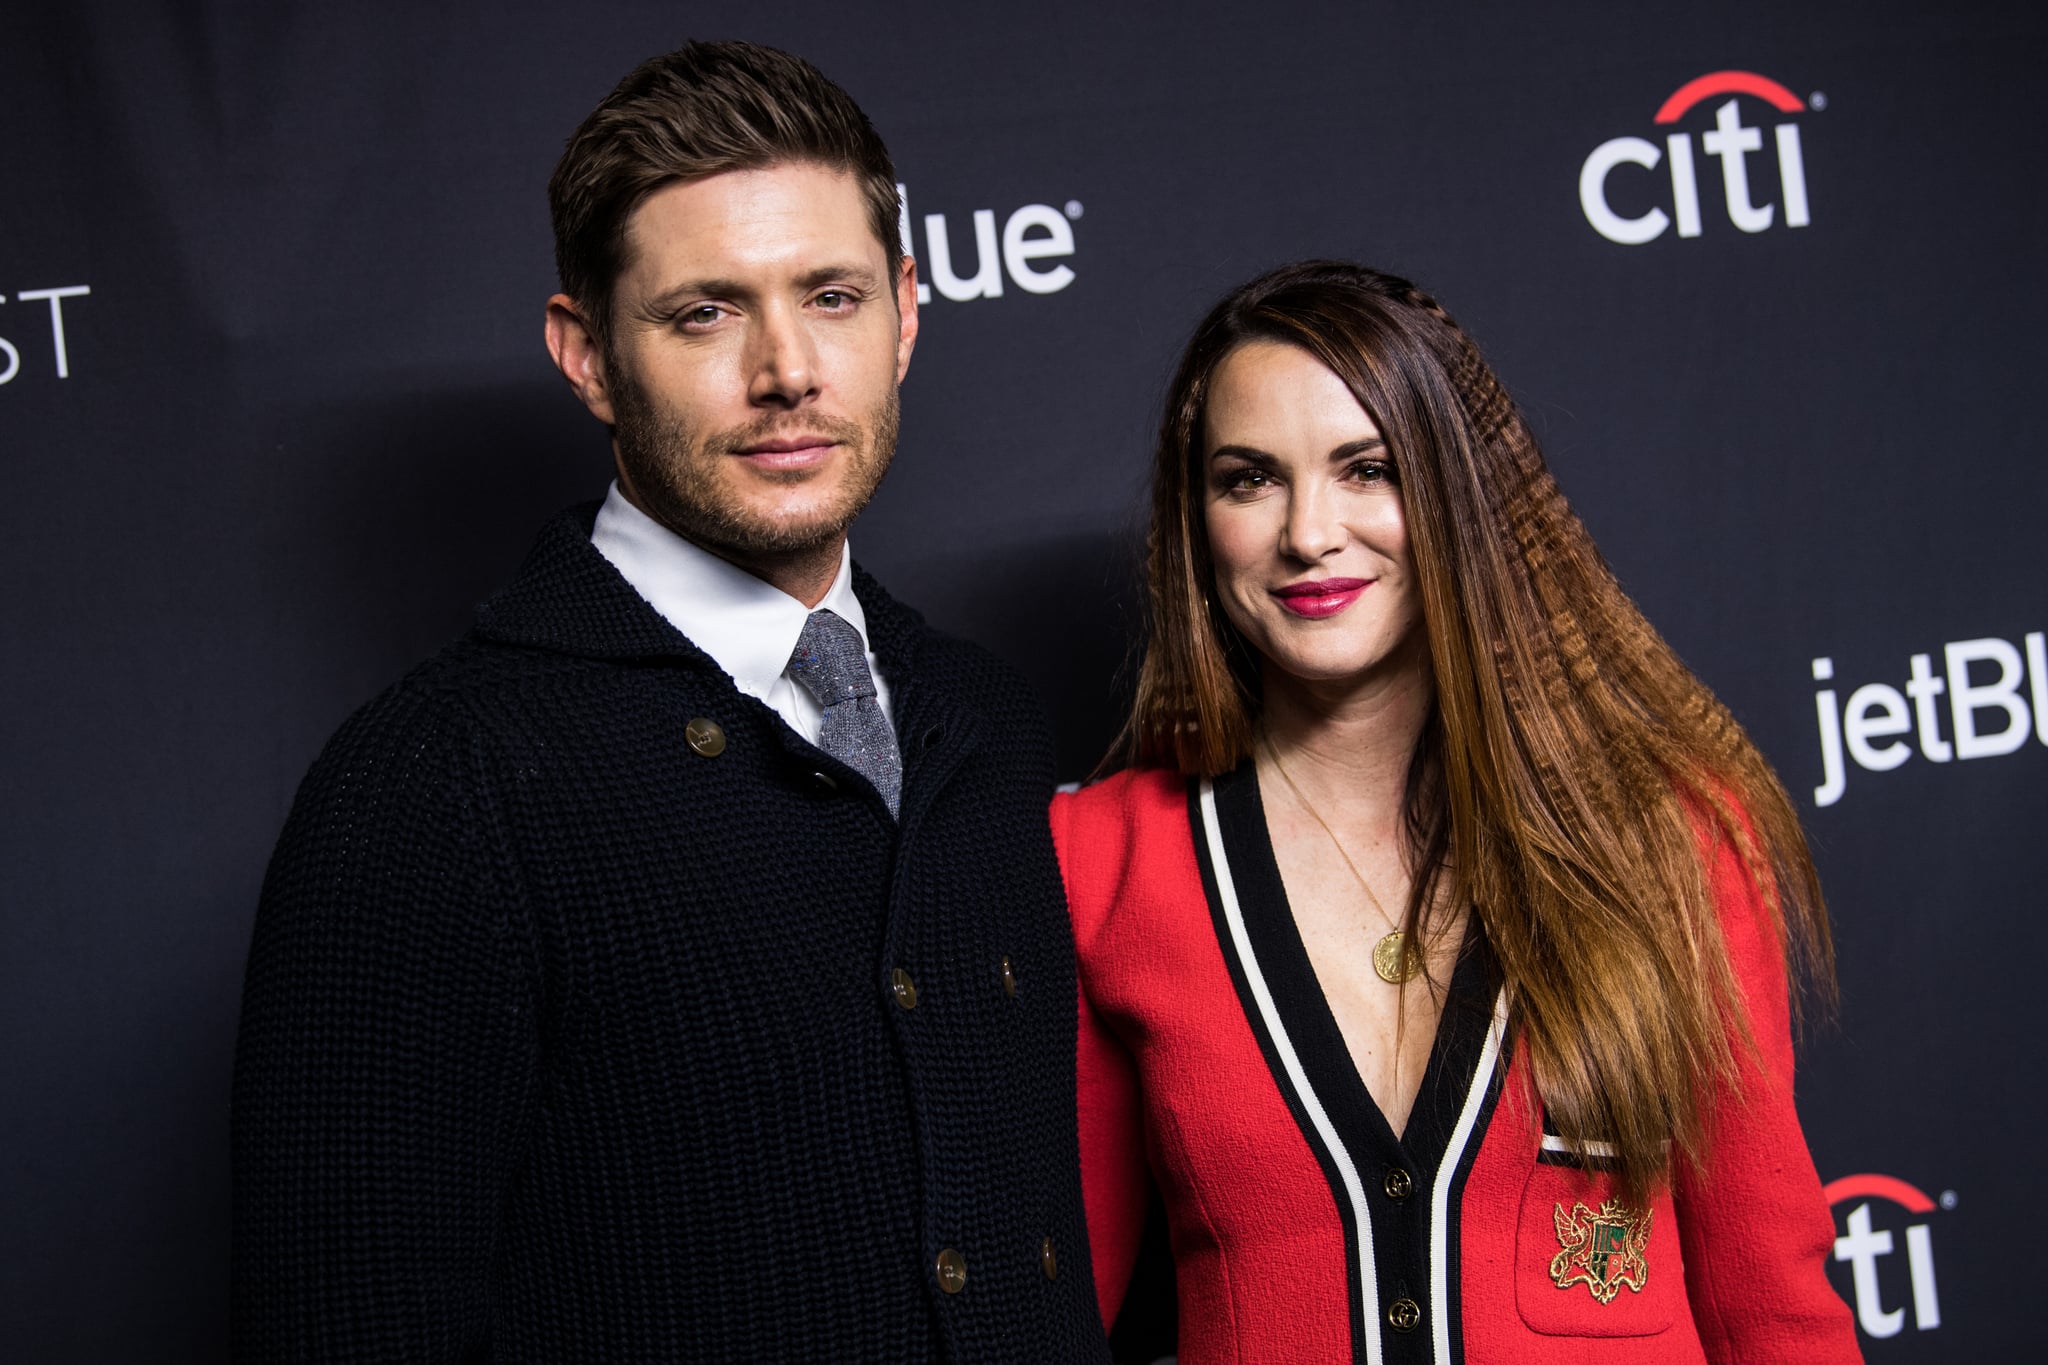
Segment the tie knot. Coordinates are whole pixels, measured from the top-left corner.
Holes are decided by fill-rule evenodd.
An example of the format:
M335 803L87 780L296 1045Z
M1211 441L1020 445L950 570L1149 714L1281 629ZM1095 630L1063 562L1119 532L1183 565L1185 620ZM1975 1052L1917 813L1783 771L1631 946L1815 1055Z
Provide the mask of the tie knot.
M866 661L866 652L857 628L833 612L825 608L809 614L787 668L789 673L825 708L860 697L874 697L877 691Z

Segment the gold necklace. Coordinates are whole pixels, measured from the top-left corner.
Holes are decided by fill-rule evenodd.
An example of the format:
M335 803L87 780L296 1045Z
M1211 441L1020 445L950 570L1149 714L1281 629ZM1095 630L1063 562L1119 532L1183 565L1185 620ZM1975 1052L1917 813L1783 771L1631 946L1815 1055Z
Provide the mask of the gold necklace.
M1409 946L1403 929L1395 927L1376 943L1372 952L1372 964L1376 974L1388 984L1402 985L1414 978L1421 969L1419 955ZM1313 805L1308 802L1285 768L1276 747L1268 736L1262 736L1277 772L1296 800L1319 825L1384 922L1390 925L1394 922L1333 831Z

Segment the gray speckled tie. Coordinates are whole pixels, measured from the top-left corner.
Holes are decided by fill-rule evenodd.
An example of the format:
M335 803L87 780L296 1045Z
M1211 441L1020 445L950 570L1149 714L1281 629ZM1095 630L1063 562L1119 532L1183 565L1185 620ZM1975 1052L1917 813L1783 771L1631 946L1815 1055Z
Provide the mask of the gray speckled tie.
M859 632L836 613L823 609L810 613L788 665L788 673L824 707L818 746L865 776L881 795L893 816L899 812L901 764L894 733L880 705Z

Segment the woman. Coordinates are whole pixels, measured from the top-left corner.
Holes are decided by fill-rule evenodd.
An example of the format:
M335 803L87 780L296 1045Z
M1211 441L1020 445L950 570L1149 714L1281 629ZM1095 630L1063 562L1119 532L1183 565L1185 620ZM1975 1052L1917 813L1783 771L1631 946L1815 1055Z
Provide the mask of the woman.
M1120 775L1057 801L1053 813L1083 972L1081 1092L1085 1190L1105 1320L1113 1321L1135 1254L1151 1171L1165 1199L1178 1277L1183 1362L1837 1361L1859 1358L1848 1314L1821 1270L1833 1231L1792 1104L1788 964L1828 988L1832 957L1820 891L1789 800L1754 745L1627 599L1564 501L1515 407L1452 319L1408 282L1349 264L1318 262L1276 270L1225 298L1196 331L1170 391L1157 464L1148 566L1153 620Z

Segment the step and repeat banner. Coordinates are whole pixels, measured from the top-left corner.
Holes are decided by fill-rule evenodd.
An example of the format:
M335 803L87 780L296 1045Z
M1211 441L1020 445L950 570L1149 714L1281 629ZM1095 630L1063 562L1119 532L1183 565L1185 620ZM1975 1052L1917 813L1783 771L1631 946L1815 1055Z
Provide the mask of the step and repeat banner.
M0 52L0 730L0 1019L0 1355L15 1361L215 1361L226 1353L227 1091L242 963L263 865L305 765L345 714L458 630L552 510L604 492L607 445L542 352L542 302L555 285L543 187L566 135L629 66L688 37L747 37L804 53L859 98L894 149L927 296L896 469L854 532L855 555L940 624L989 644L1035 680L1058 724L1064 777L1085 775L1113 731L1138 618L1131 570L1145 462L1167 372L1194 321L1224 289L1279 261L1336 254L1406 273L1446 301L1529 411L1565 488L1649 616L1750 727L1803 807L1838 927L1843 1005L1803 1042L1800 1105L1838 1225L1832 1272L1874 1362L2031 1358L2048 1193L2037 1173L2044 1049L2031 1015L2048 946L2048 563L2040 524L2048 490L2037 411L2048 288L2039 250L2048 131L2037 109L2046 22L2029 5L1175 4L972 6L785 3L386 6L72 3L10 11Z

